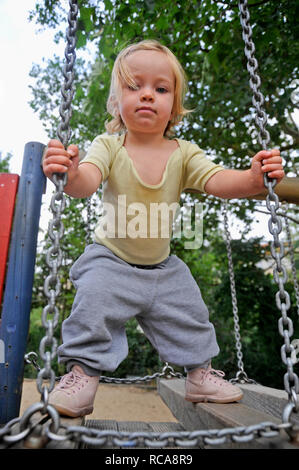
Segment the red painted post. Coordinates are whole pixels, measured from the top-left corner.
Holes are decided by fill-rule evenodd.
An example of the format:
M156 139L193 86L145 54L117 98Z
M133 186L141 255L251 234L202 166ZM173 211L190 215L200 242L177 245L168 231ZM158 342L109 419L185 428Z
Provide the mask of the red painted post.
M0 304L1 304L3 292L3 288L5 279L6 267L10 236L14 212L15 202L19 179L18 174L0 173L0 211L1 215L0 228Z

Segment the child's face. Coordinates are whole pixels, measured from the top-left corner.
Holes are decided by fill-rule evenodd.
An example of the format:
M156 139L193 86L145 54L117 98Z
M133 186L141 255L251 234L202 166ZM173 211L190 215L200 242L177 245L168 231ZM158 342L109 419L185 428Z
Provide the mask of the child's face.
M144 50L134 52L126 58L127 64L138 89L133 89L124 83L122 87L122 91L119 103L119 111L122 119L128 131L144 133L157 133L163 135L168 123L171 119L174 100L174 94L175 80L174 75L167 57L163 52Z

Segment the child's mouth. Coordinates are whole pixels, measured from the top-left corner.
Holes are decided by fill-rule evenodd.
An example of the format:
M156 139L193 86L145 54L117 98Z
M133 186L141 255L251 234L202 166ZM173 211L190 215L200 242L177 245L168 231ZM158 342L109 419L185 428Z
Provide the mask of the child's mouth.
M142 108L138 108L137 111L138 112L144 112L155 113L155 112L152 108L148 107L140 107Z

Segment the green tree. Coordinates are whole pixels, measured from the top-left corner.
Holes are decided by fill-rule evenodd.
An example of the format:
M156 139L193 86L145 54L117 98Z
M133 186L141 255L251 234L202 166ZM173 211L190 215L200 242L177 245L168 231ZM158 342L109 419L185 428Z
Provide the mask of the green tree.
M0 153L0 172L3 173L7 173L10 171L9 167L10 159L12 158L12 154L10 153L9 153L4 157L3 158L1 151Z

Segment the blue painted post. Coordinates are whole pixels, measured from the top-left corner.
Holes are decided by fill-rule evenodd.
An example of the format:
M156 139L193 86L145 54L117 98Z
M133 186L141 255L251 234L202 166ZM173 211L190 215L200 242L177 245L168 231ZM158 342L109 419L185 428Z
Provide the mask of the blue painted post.
M5 423L19 416L24 370L24 356L26 348L29 324L37 242L42 195L44 191L46 180L41 167L41 160L45 146L36 142L28 142L25 147L23 163L16 203L14 219L11 237L0 328L0 344L2 352L0 356L0 424Z

